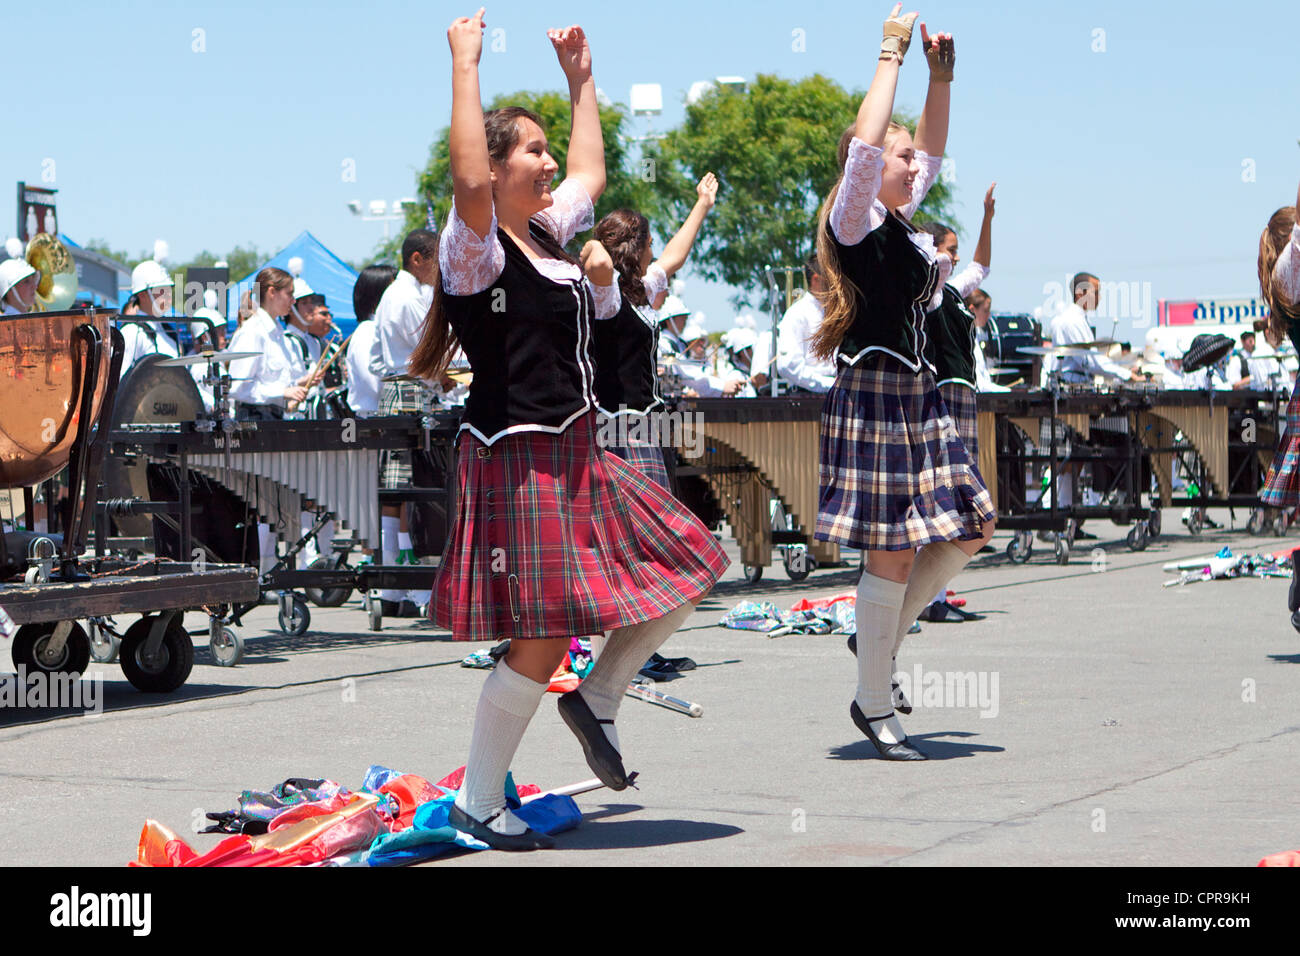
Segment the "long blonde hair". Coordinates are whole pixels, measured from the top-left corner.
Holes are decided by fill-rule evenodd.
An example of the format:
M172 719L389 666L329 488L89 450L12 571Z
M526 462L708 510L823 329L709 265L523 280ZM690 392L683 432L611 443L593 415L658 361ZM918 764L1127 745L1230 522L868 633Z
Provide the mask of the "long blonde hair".
M848 154L855 131L855 124L849 126L841 136L837 151L840 176L830 190L820 209L816 245L824 289L817 296L823 307L824 316L821 325L810 341L811 352L822 360L831 360L854 320L856 296L861 292L841 268L835 246L830 235L829 218L841 185ZM884 140L884 147L886 151L898 133L908 131L904 125L890 121Z
M1274 339L1279 341L1287 334L1287 327L1290 320L1300 320L1300 303L1287 302L1273 282L1273 271L1278 257L1289 240L1296 221L1296 206L1287 206L1279 209L1271 216L1267 226L1261 234L1257 267L1261 292L1270 309L1268 325Z

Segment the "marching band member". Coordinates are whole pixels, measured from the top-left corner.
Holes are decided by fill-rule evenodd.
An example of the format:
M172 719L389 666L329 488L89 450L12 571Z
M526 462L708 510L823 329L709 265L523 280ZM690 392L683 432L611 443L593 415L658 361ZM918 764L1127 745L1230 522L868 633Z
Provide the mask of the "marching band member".
M834 384L836 369L834 361L819 359L812 353L810 344L823 319L821 297L825 290L824 280L818 268L815 250L807 259L804 266L804 274L807 291L788 308L779 323L776 364L778 375L790 384L789 393L824 394Z
M120 374L123 378L134 364L147 355L158 354L171 358L179 357L181 353L178 343L166 330L161 322L148 320L166 317L171 310L174 281L163 266L155 260L144 260L132 270L131 295L121 312L123 316L139 315L145 318L141 321L123 322L120 326L124 342L124 351Z
M433 617L458 640L512 639L508 654L488 675L479 701L463 784L448 822L499 849L527 850L550 846L551 839L530 830L505 807L503 789L510 762L573 636L614 629L598 661L578 689L559 698L560 713L582 744L589 766L613 790L628 786L613 722L629 681L717 580L728 561L708 530L654 481L597 445L588 346L592 319L611 319L621 306L613 266L600 242L588 242L578 263L562 248L576 233L593 225L593 203L606 186L604 156L589 46L580 26L548 32L567 79L573 108L567 178L551 193L557 169L538 118L519 107L482 112L477 73L484 27L481 8L475 18L457 18L448 31L453 61L450 155L455 200L439 248L441 277L424 336L411 364L412 373L436 378L460 342L475 372L459 437L458 514L434 583Z
M818 260L826 280L825 317L813 341L813 351L822 358L836 357L840 369L823 407L820 466L821 492L815 537L866 551L866 568L859 583L856 602L858 686L850 711L853 721L886 760L923 760L927 756L911 744L897 719L891 689L892 649L923 607L991 537L995 515L989 495L941 397L925 355L925 308L942 281L931 236L914 228L900 211L915 209L938 174L946 140L954 51L951 34L929 35L921 24L923 49L931 70L928 93L914 143L906 128L890 121L899 72L917 14L900 15L900 2L885 22L878 65L855 122L840 140L839 157L842 173L822 206L818 234Z
M681 336L691 313L677 295L667 294L658 310L659 333L658 354L661 360L682 354L686 351L687 344Z
M275 267L267 267L259 272L255 281L258 305L252 315L236 330L229 343L230 351L257 353L255 357L231 361L230 366L237 417L249 419L283 419L288 402L301 404L307 400L308 389L314 382L298 348L287 340L287 334L279 318L289 313L293 303L293 280L289 273Z
M36 299L36 292L40 279L38 272L20 256L0 261L0 302L3 306L2 315L26 314L31 311Z
M1086 272L1079 272L1071 279L1073 301L1054 318L1051 325L1052 345L1061 346L1095 341L1096 335L1085 314L1097 308L1100 292L1100 281L1096 276ZM1118 381L1137 380L1141 377L1137 370L1118 365L1105 356L1080 348L1078 354L1058 358L1055 365L1062 382L1069 384L1092 384L1094 374Z
M613 425L617 443L605 449L624 459L667 490L671 490L660 442L650 438L638 439L627 436L649 435L648 419L663 403L658 389L657 360L659 337L654 306L665 301L670 279L684 265L703 221L716 202L718 184L715 175L708 172L697 185L697 200L682 227L665 246L662 256L655 260L649 223L645 216L628 209L614 210L597 223L593 235L604 247L617 270L621 301L620 310L613 319L597 323L593 330L592 356L595 370L594 391L598 409Z
M204 292L204 305L194 311L190 323L190 337L196 353L204 351L218 351L224 348L226 340L226 329L225 318L216 309L217 293L210 289ZM210 411L214 410L215 398L213 387L207 382L209 369L207 364L196 364L189 366L189 371L199 391L206 409Z
M991 312L991 296L981 288L977 288L965 297L965 306L974 318L975 334L975 346L974 350L976 390L981 392L1010 390L1005 386L999 385L992 378L988 370L985 352L985 348L989 340L987 328Z
M731 329L722 336L723 354L718 357L717 377L725 383L724 389L738 380L739 384L731 393L731 397L746 398L757 398L757 388L762 384L758 381L767 377L753 374L752 369L753 356L758 337L753 329L741 327Z
M383 294L399 273L391 264L368 265L359 275L353 290L353 302L358 324L348 344L346 357L349 386L349 403L359 417L369 417L378 414L380 393L383 382L370 367L371 350L376 340L375 312Z
M1300 199L1298 195L1296 206L1283 207L1272 215L1260 238L1257 266L1261 290L1270 310L1267 333L1277 343L1285 334L1300 351L1300 225L1296 224ZM1259 497L1265 506L1291 511L1300 505L1300 387L1293 392L1287 408L1285 428ZM1300 631L1300 560L1293 554L1293 576L1288 598L1292 624Z

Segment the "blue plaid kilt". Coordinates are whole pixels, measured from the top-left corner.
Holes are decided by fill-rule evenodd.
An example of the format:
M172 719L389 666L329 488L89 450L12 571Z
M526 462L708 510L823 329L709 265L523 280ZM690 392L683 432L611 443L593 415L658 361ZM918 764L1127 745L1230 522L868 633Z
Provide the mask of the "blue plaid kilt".
M636 468L602 449L597 442L594 413L588 413L557 435L531 431L505 435L488 447L466 430L459 436L456 522L434 579L430 616L456 639L473 641L578 636L654 620L708 592L730 563L721 546L686 506Z
M1286 427L1258 498L1267 506L1277 508L1292 508L1300 505L1300 386L1293 393L1286 410Z
M814 537L861 550L908 550L938 541L968 540L980 537L982 524L996 518L990 496L954 424L953 419L928 370L916 375L888 353L869 353L855 366L842 368L826 397L821 419L820 502Z
M958 434L966 448L971 464L978 471L978 416L976 391L967 386L950 381L938 386L940 395L952 416Z

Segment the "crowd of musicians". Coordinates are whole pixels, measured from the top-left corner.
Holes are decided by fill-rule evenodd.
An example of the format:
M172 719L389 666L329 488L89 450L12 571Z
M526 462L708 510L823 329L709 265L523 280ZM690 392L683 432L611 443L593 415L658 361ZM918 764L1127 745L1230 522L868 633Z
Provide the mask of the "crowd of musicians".
M652 415L669 395L743 399L769 393L773 375L792 393L824 394L815 536L865 554L856 594L856 686L850 718L885 760L927 759L898 719L912 708L892 679L903 640L917 616L990 539L996 515L978 466L975 392L997 387L985 353L992 302L981 286L990 274L994 201L990 186L972 261L961 269L956 231L944 224L912 224L945 155L955 54L952 35L919 33L928 74L926 104L914 132L892 121L895 92L917 14L900 15L900 5L885 20L872 84L838 146L839 177L821 208L814 253L803 266L808 293L789 305L775 339L740 321L716 348L671 287L719 193L713 174L701 179L692 211L656 257L646 216L624 208L594 222L594 204L606 186L604 150L588 41L578 26L547 32L571 92L572 126L562 182L539 117L519 107L482 112L479 84L484 12L452 22L451 212L441 231L415 230L403 242L401 268L368 266L353 289L358 328L348 343L329 344L330 304L291 272L264 268L228 342L219 315L196 315L189 333L199 346L245 354L229 362L235 414L249 419L406 413L459 404L457 505L428 599L428 615L459 640L511 640L510 649L486 679L475 717L465 778L448 823L498 848L533 849L551 845L505 808L502 788L515 750L573 636L595 635L596 664L578 689L560 697L559 710L601 782L619 791L630 783L614 722L629 681L716 583L729 561L714 537L671 492L660 450L638 441L601 449L596 438L598 416ZM1071 284L1072 300L1043 333L1046 380L1072 386L1105 380L1189 387L1286 387L1290 380L1282 363L1257 361L1254 336L1198 376L1179 368L1179 357L1100 342L1088 318L1100 299L1098 277L1080 272ZM1261 243L1261 279L1276 315L1259 332L1275 357L1300 324L1294 208L1272 243ZM159 264L145 261L132 274L126 369L146 353L177 354L181 345L167 330L172 284ZM1300 504L1300 445L1285 446L1264 492L1281 506ZM412 461L395 454L383 466L392 486L411 482ZM24 277L4 274L4 290L22 301ZM566 247L593 226L595 236L576 255ZM402 514L389 512L384 524L405 536ZM1295 402L1287 442L1297 441Z

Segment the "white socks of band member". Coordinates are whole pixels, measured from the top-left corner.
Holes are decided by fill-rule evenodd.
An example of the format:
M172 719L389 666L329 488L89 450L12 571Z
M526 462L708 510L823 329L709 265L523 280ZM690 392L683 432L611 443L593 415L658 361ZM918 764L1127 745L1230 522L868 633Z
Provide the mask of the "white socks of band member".
M629 684L650 657L685 621L694 609L694 605L687 603L659 618L636 625L614 629L599 651L592 669L579 686L579 692L597 719L614 720ZM622 755L615 724L602 725L611 744Z
M396 565L399 551L398 545L400 521L399 517L384 515L381 521L381 563L386 566ZM382 601L400 602L405 594L404 590L392 589L380 589L379 596Z
M277 561L277 538L268 523L259 522L257 526L258 534L260 560L259 558L260 570L263 574L272 568Z
M400 563L403 554L409 553L413 563L419 563L419 559L414 557L412 541L409 532L398 531L398 559ZM408 600L421 607L427 606L431 599L431 590L409 590L402 593L402 598Z
M891 686L894 638L899 626L900 612L908 585L883 578L864 570L857 587L855 614L857 630L857 650L858 684L855 700L864 717L869 719L889 715L881 719L870 721L871 729L883 743L899 743L907 738L894 714Z
M465 776L455 804L474 818L483 821L505 807L504 789L507 773L526 729L549 685L536 682L514 671L502 659L485 679L478 703ZM507 809L489 825L494 831L517 836L528 828Z
M946 585L969 563L971 557L954 542L936 542L924 546L918 552L908 579L901 609L901 614L893 646L892 656L896 657L907 631L918 614L932 601L936 589L946 589Z

